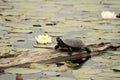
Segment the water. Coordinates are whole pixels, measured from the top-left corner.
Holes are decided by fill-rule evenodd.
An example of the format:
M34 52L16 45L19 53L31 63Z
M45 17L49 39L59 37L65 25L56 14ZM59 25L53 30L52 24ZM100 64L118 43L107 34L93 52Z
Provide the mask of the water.
M49 28L53 27L57 28L61 30L61 26L68 31L65 31L61 32L62 36L68 37L75 36L80 36L76 38L80 38L85 42L97 42L99 38L105 34L105 33L109 35L107 36L106 36L104 41L116 43L120 43L119 30L120 21L119 19L113 20L98 20L102 18L101 17L100 13L105 10L116 11L114 12L119 13L119 11L120 5L119 7L120 1L118 0L92 0L86 0L88 1L82 0L75 0L77 1L71 0L45 0L39 0L41 1L35 0L14 0L6 0L6 2L4 2L0 1L0 47L1 51L6 50L6 46L8 48L9 46L7 45L11 45L12 48L17 48L34 49L33 45L36 44L35 36L39 35L40 34L44 34L44 30L40 27L49 27ZM0 75L0 80L15 80L16 75L14 74L9 74L5 73ZM26 79L30 78L31 79L37 79L43 76L45 76L40 73L36 73L38 74L23 75L23 78ZM64 75L68 77L72 76L72 73L63 73L62 76L64 76ZM45 25L50 22L50 23L54 22L58 22L54 25ZM94 63L91 61L90 62L85 64L86 66L90 65L93 67L95 67L90 64ZM26 32L21 30L32 30L32 32ZM54 34L58 34L59 32L55 33L53 29L52 33ZM108 33L110 33L116 33L116 35L112 35ZM41 26L33 27L33 25L37 25L36 24ZM73 28L73 31L69 31L70 28ZM95 32L94 35L90 33ZM104 68L104 64L103 67L98 67L100 68ZM101 33L97 35L96 36L97 33ZM8 42L3 42L6 40ZM46 33L45 34L50 34L48 33L50 32ZM8 21L5 20L7 19ZM69 27L66 26L71 26ZM84 26L82 27L79 26ZM78 29L75 28L77 27Z

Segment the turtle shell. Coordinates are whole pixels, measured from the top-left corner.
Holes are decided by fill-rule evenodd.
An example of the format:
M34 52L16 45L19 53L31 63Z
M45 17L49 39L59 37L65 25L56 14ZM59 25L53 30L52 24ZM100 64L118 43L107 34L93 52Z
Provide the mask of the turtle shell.
M72 38L60 38L63 42L65 44L71 47L80 48L84 48L85 46L85 45L80 39Z

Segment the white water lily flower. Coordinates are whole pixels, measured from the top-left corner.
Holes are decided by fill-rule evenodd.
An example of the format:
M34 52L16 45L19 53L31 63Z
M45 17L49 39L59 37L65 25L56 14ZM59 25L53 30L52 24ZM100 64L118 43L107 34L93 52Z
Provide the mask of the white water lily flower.
M48 43L52 43L52 38L50 36L46 35L39 35L36 37L34 38L36 39L38 43L44 44Z
M116 14L113 12L107 11L103 11L101 14L102 18L109 19L115 19L116 18Z

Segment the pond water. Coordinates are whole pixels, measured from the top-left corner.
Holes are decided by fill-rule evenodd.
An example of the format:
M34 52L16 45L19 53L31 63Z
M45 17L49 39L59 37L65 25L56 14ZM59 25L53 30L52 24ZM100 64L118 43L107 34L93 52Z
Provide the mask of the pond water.
M101 14L102 11L113 11L117 14L119 14L120 12L120 0L1 0L0 3L0 55L3 54L9 54L14 51L23 51L32 50L36 49L33 45L37 44L34 36L38 36L40 34L46 34L52 37L53 39L53 43L56 43L55 38L58 36L63 36L80 38L86 45L99 41L116 43L120 43L120 19L102 19ZM96 77L94 76L93 78L93 74L88 72L88 73L89 74L85 73L87 77L86 79L84 75L80 76L77 75L82 73L80 72L79 74L79 70L78 68L78 73L74 71L70 70L71 72L61 74L64 76L68 77L73 76L71 80L78 80L82 79L87 80L119 80L120 77L118 77L120 73L116 73L115 72L116 76L111 76L114 72L110 69L109 64L111 64L103 55L101 60L101 57L98 57L98 59L94 58L90 60L83 65L83 68L85 65L85 71L86 70L88 70L93 71L90 69L86 68L86 67L90 66L90 68L98 68L101 70L101 74L104 71L106 76L102 75L102 74ZM22 75L25 80L31 79L29 80L40 80L39 78L44 76L40 74L42 73L38 73L36 74L32 74ZM10 74L6 73L0 75L0 80L15 80L16 75L14 74ZM113 51L112 54L117 53L118 55L119 51ZM112 60L114 64L116 61L120 62L119 58L118 60ZM99 70L97 70L96 73L99 73ZM112 77L111 79L107 77ZM105 59L105 63L104 61L103 59ZM94 65L90 65L93 64L94 62ZM109 73L106 72L111 72Z

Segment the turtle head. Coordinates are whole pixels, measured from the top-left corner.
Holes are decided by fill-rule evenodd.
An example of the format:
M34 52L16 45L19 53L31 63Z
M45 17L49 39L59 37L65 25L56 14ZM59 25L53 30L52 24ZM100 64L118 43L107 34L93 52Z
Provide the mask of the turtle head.
M58 42L62 42L61 38L59 37L57 37L56 40Z

